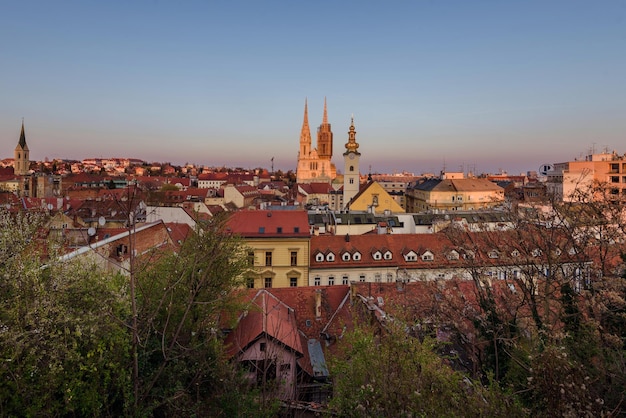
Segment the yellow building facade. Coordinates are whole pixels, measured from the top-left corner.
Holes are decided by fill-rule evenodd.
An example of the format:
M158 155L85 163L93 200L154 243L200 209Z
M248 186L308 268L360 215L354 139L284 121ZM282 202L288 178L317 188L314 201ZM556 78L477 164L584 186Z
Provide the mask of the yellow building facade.
M241 237L246 247L249 268L245 274L248 288L296 287L308 285L309 256L310 248L310 231L307 214L304 210L290 211L243 210L233 213L229 219L227 229L230 233Z
M348 209L351 211L371 211L377 213L383 213L387 211L394 213L404 213L405 211L402 207L378 182L370 181L358 194L353 197Z

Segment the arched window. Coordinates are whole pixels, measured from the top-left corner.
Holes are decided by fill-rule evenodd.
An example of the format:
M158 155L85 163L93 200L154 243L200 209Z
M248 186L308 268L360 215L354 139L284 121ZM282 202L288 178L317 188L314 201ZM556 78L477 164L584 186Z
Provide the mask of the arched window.
M350 166L349 169L350 172L353 172L354 170L354 166Z

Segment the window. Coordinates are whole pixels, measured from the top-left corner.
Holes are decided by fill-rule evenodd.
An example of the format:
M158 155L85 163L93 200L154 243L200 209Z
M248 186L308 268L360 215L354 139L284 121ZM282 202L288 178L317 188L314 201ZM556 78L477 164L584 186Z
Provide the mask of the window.
M373 259L376 260L381 260L382 256L380 252L378 251L376 251L373 255Z
M316 262L320 262L324 261L324 255L322 253L318 253L315 258Z
M362 273L359 277L359 281L361 282L365 282L365 275L363 274Z
M358 252L357 252L353 254L353 260L356 261L360 261L361 259L361 254Z
M291 277L290 280L290 287L297 287L297 278L295 277Z
M321 278L318 276L317 275L314 279L314 286L320 286L321 282Z
M254 265L254 253L255 252L251 251L247 253L247 258L249 267Z
M349 253L347 252L345 252L342 256L342 260L345 261L350 261L350 257L351 258Z
M246 287L249 288L254 288L254 279L252 278L246 278Z
M264 281L265 288L271 288L272 286L272 278L270 277L266 277Z
M282 229L282 227L277 227L277 233L280 234L283 232Z
M272 253L271 251L267 251L265 254L265 265L268 266L272 266Z
M333 285L335 284L335 280L334 276L330 276L328 279L328 285Z
M393 280L393 274L391 273L387 273L386 276L386 281L388 282L392 282Z
M354 184L354 179L352 178L349 179L349 184Z
M265 227L259 227L259 232L260 234L264 234L265 230Z
M298 255L297 251L291 251L290 255L291 261L291 266L297 266L297 261L298 263L297 257L298 259L297 255Z
M380 283L381 281L381 275L380 273L376 273L375 276L375 282Z
M332 262L335 261L335 257L333 253L329 253L328 255L327 253L326 259L328 262Z
M434 260L434 258L433 254L429 252L425 252L422 256L422 260L425 261L430 261Z
M294 233L299 233L300 232L299 227L294 227Z
M386 251L388 252L385 252L384 257L385 260L391 260L392 258L392 253L390 251Z
M447 255L448 260L458 260L459 258L459 253L453 250Z
M349 169L350 172L353 172L354 170L354 166L350 166Z
M260 348L258 349L262 352L265 352L266 350L266 344L265 342L261 342L260 344Z
M342 278L342 284L344 285L348 285L349 281L349 277L346 275L345 274Z

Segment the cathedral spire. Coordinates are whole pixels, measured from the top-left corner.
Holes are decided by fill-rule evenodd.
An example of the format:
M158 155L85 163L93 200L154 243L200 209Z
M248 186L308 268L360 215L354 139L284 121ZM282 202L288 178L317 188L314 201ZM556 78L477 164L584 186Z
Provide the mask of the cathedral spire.
M301 131L300 140L300 156L304 157L310 154L311 148L311 134L308 119L308 102L305 97L305 102L303 122Z
M323 122L321 123L323 124L328 124L327 109L326 96L324 99Z

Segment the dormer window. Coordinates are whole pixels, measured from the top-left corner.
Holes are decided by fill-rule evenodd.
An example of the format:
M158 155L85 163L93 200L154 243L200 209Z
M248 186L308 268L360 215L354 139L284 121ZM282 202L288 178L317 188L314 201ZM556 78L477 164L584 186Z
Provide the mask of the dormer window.
M457 251L453 250L447 254L447 259L450 260L458 260L459 258L459 254Z
M335 255L331 252L326 255L326 261L330 262L334 262L335 260Z
M386 251L383 256L384 259L387 260L391 260L392 258L392 253L390 251Z
M361 256L360 252L355 252L352 257L354 261L359 261L361 260Z
M475 256L473 251L469 250L463 255L464 259L474 259Z
M434 255L429 251L425 251L427 252L423 253L421 257L423 261L433 261L434 259Z
M382 253L381 255L380 251L377 251L373 253L372 256L374 260L381 260L382 258Z
M520 256L520 252L516 249L512 251L511 256L514 257L518 257Z
M497 251L495 250L491 250L488 255L490 259L497 259L499 256Z
M406 254L404 254L404 257L405 261L410 262L418 261L417 260L417 254L413 251L411 251Z
M324 255L321 253L317 253L315 257L316 262L323 262L324 260Z
M350 261L351 257L349 252L346 252L342 254L342 260L345 261Z
M537 248L532 251L532 255L535 257L540 257L542 254L542 250Z

